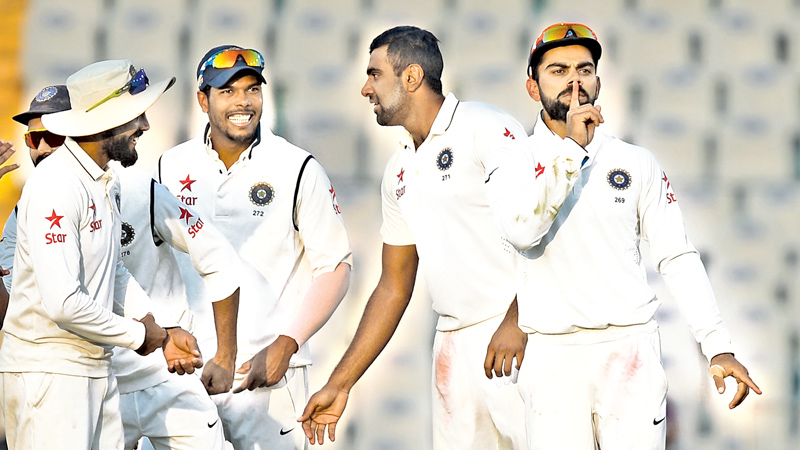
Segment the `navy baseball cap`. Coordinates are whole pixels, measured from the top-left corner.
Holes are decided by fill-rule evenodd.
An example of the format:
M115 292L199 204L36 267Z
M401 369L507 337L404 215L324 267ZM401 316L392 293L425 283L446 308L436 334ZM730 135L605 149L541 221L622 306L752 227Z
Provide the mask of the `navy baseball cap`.
M66 85L56 85L43 88L32 100L28 111L16 115L11 118L15 121L27 126L29 121L34 118L40 117L45 114L56 113L66 111L71 109L71 105L68 91Z
M198 65L196 74L197 78L198 90L202 90L209 86L220 88L224 86L236 75L243 71L250 71L263 83L267 83L262 74L264 67L264 58L258 51L231 45L224 45L210 49L203 57Z
M586 25L575 23L558 23L550 26L543 30L543 31L532 46L528 64L528 75L532 77L534 68L537 67L543 55L548 51L558 47L574 45L580 45L586 47L590 51L595 62L599 61L602 53L602 49L595 33Z

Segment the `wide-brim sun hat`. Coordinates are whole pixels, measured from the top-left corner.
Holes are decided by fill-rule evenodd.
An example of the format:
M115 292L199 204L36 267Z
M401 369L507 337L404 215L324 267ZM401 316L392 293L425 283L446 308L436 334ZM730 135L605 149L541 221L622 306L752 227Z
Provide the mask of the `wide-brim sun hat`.
M575 45L580 45L586 47L591 53L594 60L599 61L602 53L602 49L595 33L588 26L577 23L558 23L545 28L539 36L532 47L528 63L528 75L532 77L533 69L537 67L543 55L548 51L559 47Z
M41 116L44 127L52 133L64 136L75 137L93 135L125 124L137 118L153 105L163 93L175 83L175 77L151 85L143 69L138 71L130 60L108 60L94 63L79 70L68 78L66 84L69 94L71 110Z

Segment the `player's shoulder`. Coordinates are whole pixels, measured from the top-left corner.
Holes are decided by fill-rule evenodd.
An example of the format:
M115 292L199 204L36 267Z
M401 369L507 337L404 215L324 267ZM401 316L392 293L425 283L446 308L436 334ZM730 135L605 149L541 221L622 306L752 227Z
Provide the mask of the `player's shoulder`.
M312 156L310 152L290 142L283 137L275 134L269 128L261 126L260 141L254 146L253 153L253 159L265 159L273 157L289 160L299 160L303 161Z
M636 159L648 160L655 160L655 158L651 151L641 145L623 140L599 127L595 132L595 138L601 139L603 143L603 150L625 157Z

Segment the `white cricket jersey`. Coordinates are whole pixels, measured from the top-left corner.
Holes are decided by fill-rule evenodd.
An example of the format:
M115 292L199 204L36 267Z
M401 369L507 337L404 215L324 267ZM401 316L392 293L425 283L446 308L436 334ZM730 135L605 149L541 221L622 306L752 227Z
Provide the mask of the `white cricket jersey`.
M486 196L485 180L492 175L487 173L485 163L490 153L508 141L526 135L523 126L511 116L488 105L472 102L461 102L450 92L444 101L425 141L416 149L409 135L389 162L383 175L382 190L383 224L381 230L384 243L397 246L415 245L419 258L419 266L429 288L434 310L439 314L437 330L451 331L478 323L506 312L515 294L516 251L501 235L494 223Z
M238 345L237 366L271 343L295 321L302 319L302 311L297 311L313 279L324 273L331 272L342 262L352 265L352 253L338 206L334 189L323 169L309 153L272 134L267 127L260 127L259 135L253 145L242 153L240 159L227 169L207 140L208 126L203 135L179 145L164 153L159 161L156 179L163 184L182 202L192 207L222 233L238 253L243 264L238 321ZM196 302L207 303L208 293L201 289L188 289L189 299L196 321L196 335L204 354L212 354L216 344L209 310ZM310 363L308 345L304 343L291 360L297 366ZM193 274L183 271L187 286L193 287Z
M192 331L192 320L183 279L172 249L176 249L189 255L195 269L203 279L211 301L222 300L232 294L239 286L240 263L234 250L221 234L211 224L204 224L202 218L190 207L182 203L163 186L157 183L148 175L131 168L123 168L115 163L114 168L120 178L122 227L120 259L136 280L163 312L175 318L183 329ZM162 351L158 350L143 358L131 350L116 348L112 360L112 367L122 394L152 387L177 375L168 372ZM214 356L203 354L205 360Z
M105 377L109 376L111 348L117 346L138 349L144 341L144 325L114 313L123 312L147 310L149 299L118 260L120 223L118 204L119 184L112 170L103 170L69 137L63 147L41 163L27 181L18 204L17 249L14 262L15 276L4 327L5 335L0 352L0 372L47 372L90 377Z
M11 293L11 287L13 276L13 263L16 243L17 213L16 205L6 220L0 242L0 267L10 272L3 279L7 292Z
M718 354L731 351L730 336L724 327L707 275L697 252L686 236L683 220L674 192L666 175L651 153L644 149L624 142L597 128L592 141L587 147L589 159L581 169L581 174L559 212L551 228L538 245L521 252L525 257L520 273L518 299L520 328L527 331L548 334L563 334L580 330L644 324L652 321L660 302L647 283L645 267L639 252L640 240L649 242L654 266L662 275L704 353L709 359ZM553 146L554 135L540 117L527 143L530 151L536 156L544 148ZM531 199L517 196L520 211L529 210ZM512 212L499 219L504 222L515 220ZM517 164L531 164L535 159L520 158Z

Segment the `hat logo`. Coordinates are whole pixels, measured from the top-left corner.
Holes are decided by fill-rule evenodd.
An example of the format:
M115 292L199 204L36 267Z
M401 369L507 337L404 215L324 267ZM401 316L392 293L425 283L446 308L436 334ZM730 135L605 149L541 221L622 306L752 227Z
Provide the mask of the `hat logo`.
M44 88L39 92L35 98L36 102L44 102L49 100L55 96L57 92L57 88L54 86L49 86Z

